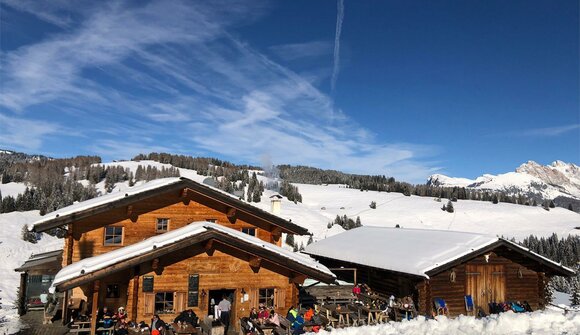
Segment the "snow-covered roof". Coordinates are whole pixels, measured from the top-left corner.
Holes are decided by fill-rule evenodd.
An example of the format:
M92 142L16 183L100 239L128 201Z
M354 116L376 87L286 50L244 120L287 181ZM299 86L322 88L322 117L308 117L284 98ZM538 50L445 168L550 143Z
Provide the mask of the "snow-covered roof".
M122 192L114 192L68 206L47 214L33 224L29 229L39 231L46 230L62 224L63 219L71 219L78 218L79 213L88 212L93 212L100 209L105 210L114 203L148 192L152 192L163 188L180 187L180 185L192 188L204 194L214 197L220 197L223 201L229 203L232 207L237 207L273 223L281 227L294 234L305 235L309 233L308 230L301 226L287 220L277 215L261 209L249 203L242 201L236 196L219 189L192 180L184 177L175 177L171 178L164 178L151 181L139 186L132 187Z
M453 231L413 229L377 227L359 227L306 246L305 253L315 256L319 256L391 271L399 272L428 278L429 272L500 241L516 246L522 250L553 265L573 273L573 270L566 268L555 262L532 252L512 242L507 241L495 236Z
M218 224L207 222L194 222L184 227L170 231L160 235L154 236L140 242L124 247L96 256L84 259L67 266L60 270L55 277L51 290L65 282L131 259L154 251L155 250L198 235L207 232L216 231L230 236L242 241L259 247L268 252L273 253L300 264L309 268L319 273L323 273L334 278L334 274L326 267L307 255L295 253L236 230L222 226ZM208 238L214 238L214 236Z
M180 183L182 179L178 177L174 177L170 178L164 178L151 181L141 185L130 188L122 192L118 192L110 193L65 207L45 215L33 224L30 229L32 229L36 226L46 222L82 211L117 201L126 197L137 195L149 191L174 184Z

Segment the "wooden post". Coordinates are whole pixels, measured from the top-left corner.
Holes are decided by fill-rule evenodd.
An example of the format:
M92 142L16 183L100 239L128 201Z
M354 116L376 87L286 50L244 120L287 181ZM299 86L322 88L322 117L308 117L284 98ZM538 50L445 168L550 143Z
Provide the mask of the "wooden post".
M72 264L73 248L74 241L73 234L73 225L69 223L67 230L67 250L66 261L65 266L68 265Z
M138 304L139 282L139 278L140 270L139 266L134 267L133 283L132 302L130 318L136 322L137 322Z
M65 325L69 322L68 317L68 304L69 294L69 290L65 290L64 292L62 304L62 324Z
M27 272L22 272L21 275L20 280L20 284L18 300L18 311L19 315L22 315L26 314L26 303L27 280L28 276Z
M100 280L95 280L93 283L93 290L92 303L91 318L90 331L90 335L96 335L97 322L98 306L99 293L100 285Z

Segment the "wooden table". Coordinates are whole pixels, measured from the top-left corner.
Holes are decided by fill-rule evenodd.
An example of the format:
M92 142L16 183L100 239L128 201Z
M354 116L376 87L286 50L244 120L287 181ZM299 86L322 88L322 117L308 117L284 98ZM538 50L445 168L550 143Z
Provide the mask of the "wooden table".
M351 312L348 306L340 306L339 310L338 305L330 304L323 306L325 307L338 315L338 320L339 326L345 326L343 325L349 326L350 324L350 312Z
M182 324L181 326L176 323L171 324L174 334L198 334L198 329L190 324Z
M358 308L368 314L367 320L367 324L372 325L370 324L374 323L378 322L379 317L379 313L383 312L382 311L381 309L368 307L363 305L364 306L358 306Z
M267 323L265 324L261 324L257 322L253 322L256 328L261 330L262 331L264 335L271 335L273 332L277 327L276 325Z

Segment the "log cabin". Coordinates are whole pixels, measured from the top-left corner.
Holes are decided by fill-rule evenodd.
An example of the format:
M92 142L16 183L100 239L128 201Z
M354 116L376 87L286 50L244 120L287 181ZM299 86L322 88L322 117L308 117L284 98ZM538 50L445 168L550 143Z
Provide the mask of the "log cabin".
M335 276L325 267L306 257L296 255L281 248L282 233L304 235L309 233L303 227L247 203L229 194L186 178L167 178L149 182L122 192L116 192L73 205L48 214L34 224L31 229L40 232L59 227L66 227L67 233L63 253L63 267L52 286L65 294L65 300L80 298L87 300L94 315L98 307L106 306L111 309L125 306L131 320L148 322L153 314L160 314L165 320L173 320L181 310L192 308L199 317L213 314L212 302L218 302L224 294L233 299L232 320L248 315L250 308L262 303L275 307L278 312L285 314L287 309L298 302L298 285L308 277L331 283Z
M465 296L472 296L475 311L479 309L489 314L489 302L528 302L533 310L546 306L545 295L546 286L551 276L574 276L574 271L508 240L493 236L462 232L378 227L360 227L316 242L306 247L305 253L311 255L329 268L354 268L354 272L336 272L337 278L353 282L366 283L374 291L388 297L392 295L396 297L412 296L419 314L430 316L435 312L433 300L437 298L445 299L450 317L468 313L466 309Z

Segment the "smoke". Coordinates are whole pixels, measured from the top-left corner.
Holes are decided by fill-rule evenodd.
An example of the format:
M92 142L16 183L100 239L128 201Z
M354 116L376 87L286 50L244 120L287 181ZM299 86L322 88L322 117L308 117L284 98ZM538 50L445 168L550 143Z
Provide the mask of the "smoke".
M278 179L279 177L279 171L277 167L273 162L270 155L268 154L264 154L261 158L261 163L265 176L266 176L273 179Z
M331 80L331 92L334 93L335 88L339 73L340 63L339 65L340 59L340 38L344 16L344 0L337 0L337 14L336 29L334 50L333 57L333 70Z

